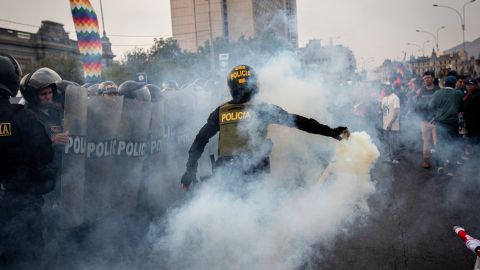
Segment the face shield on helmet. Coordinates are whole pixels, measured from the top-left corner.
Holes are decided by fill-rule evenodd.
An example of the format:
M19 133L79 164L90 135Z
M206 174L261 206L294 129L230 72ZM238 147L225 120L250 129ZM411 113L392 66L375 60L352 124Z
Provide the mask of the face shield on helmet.
M145 83L137 82L130 80L121 84L118 89L120 95L125 97L125 98L138 100L141 101L150 102L151 100L151 96L149 90L145 85Z
M250 66L246 65L235 66L231 71L228 76L227 83L229 87L230 93L232 97L235 102L245 102L250 100L258 91L258 85L257 76L254 70Z
M98 92L100 96L118 96L119 94L118 87L114 82L110 81L105 81L100 84L98 88Z
M22 73L21 69L16 59L9 55L4 53L0 53L0 91L4 91L8 93L11 97L15 97L17 95L20 85L20 80Z
M34 72L26 75L22 79L20 83L20 90L24 98L30 103L37 104L39 103L39 99L36 93L44 88L51 87L54 99L57 95L56 83L62 80L60 76L56 72L49 68L40 68Z

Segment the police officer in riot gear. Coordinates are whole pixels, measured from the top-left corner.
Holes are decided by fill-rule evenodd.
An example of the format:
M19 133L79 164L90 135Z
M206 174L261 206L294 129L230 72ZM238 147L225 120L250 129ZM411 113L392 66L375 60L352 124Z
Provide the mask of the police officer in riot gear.
M114 82L110 81L107 81L100 83L98 89L98 94L101 96L118 96L119 94L118 87Z
M226 167L234 170L244 175L254 175L258 173L268 173L270 168L269 160L272 144L267 137L267 129L269 124L279 124L300 129L307 132L332 137L341 141L342 135L348 136L350 131L345 127L338 127L333 129L314 120L298 115L289 113L277 106L252 99L259 91L257 75L253 69L246 65L235 66L228 76L228 85L232 99L228 102L221 105L211 113L206 123L198 133L189 151L189 157L186 167L186 171L182 177L181 182L183 188L187 188L196 178L198 160L210 138L219 132L218 158L215 167Z
M20 91L27 102L26 107L31 110L44 125L54 144L64 144L68 143L68 133L62 132L62 124L63 112L59 104L52 101L58 97L57 85L55 84L63 79L54 71L48 68L41 68L23 77L20 83Z
M157 102L162 100L163 99L163 95L162 90L161 88L153 84L147 84L146 86L148 89L150 93L151 97L151 102Z
M62 111L65 107L65 100L66 90L68 86L79 86L79 84L78 83L66 80L62 80L56 83L57 92L57 96L52 100L61 106Z
M15 59L9 55L0 53L0 145L2 160L0 167L0 269L41 269L40 256L43 249L42 224L42 214L41 209L43 202L42 194L51 190L53 173L46 165L52 161L53 155L52 143L45 129L32 112L25 109L23 105L9 103L9 97L14 97L18 93L21 70Z
M151 101L151 97L149 89L147 88L145 83L133 81L134 80L129 80L124 82L119 86L118 90L120 95L123 96L128 99L133 99L146 102L150 102Z

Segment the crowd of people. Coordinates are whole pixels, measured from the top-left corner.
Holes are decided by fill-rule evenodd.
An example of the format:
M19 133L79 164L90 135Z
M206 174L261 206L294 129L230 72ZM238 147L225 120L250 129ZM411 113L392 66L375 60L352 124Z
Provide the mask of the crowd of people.
M378 128L385 145L384 161L396 164L400 162L399 150L403 149L414 150L421 143L422 156L418 163L425 169L435 168L438 173L454 176L456 168L462 165L471 158L480 141L480 91L479 78L460 75L456 71L451 71L441 79L436 78L433 71L426 71L421 78L403 78L399 76L383 83L378 88L378 95L362 97L372 99L369 110L378 112L369 114L369 116L380 120L372 120L379 122Z

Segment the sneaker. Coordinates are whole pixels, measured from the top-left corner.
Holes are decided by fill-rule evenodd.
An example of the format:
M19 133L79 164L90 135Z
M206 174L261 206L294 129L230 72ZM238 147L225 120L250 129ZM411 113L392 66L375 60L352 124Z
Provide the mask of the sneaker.
M445 172L445 167L441 166L437 168L437 173L441 173L440 174Z
M461 161L456 161L456 165L463 165L465 164Z
M434 154L436 151L433 147L430 151L431 154Z
M470 159L469 157L464 154L464 155L461 156L461 159L466 161Z
M393 164L398 164L399 162L399 160L394 159L390 162Z
M453 177L456 176L455 173L451 172L447 172L447 174L445 175Z

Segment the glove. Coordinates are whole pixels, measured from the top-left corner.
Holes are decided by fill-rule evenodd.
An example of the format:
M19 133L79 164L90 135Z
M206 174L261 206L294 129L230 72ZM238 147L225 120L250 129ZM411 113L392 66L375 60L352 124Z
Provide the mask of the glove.
M181 180L181 184L188 187L192 182L196 182L196 173L190 171L186 171L182 177Z
M342 137L348 138L350 135L350 133L347 127L340 126L333 129L333 137L337 139L337 140L341 140L344 138ZM344 135L343 137L340 135Z

